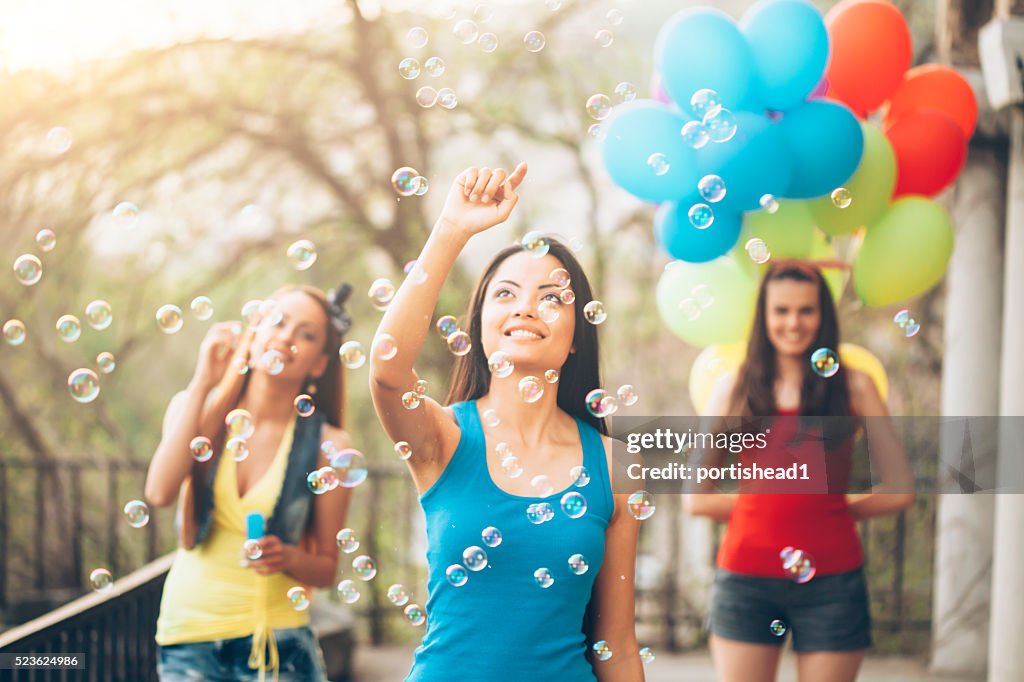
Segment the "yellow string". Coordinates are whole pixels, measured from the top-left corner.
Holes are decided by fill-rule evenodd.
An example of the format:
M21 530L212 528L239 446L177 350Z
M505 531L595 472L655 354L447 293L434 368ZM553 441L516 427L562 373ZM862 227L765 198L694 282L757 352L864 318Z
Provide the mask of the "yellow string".
M273 671L273 682L278 682L279 670L279 658L274 631L268 624L267 583L266 576L259 576L257 596L254 602L256 609L255 617L257 625L253 633L253 640L248 663L250 668L259 670L259 681L264 682L267 668ZM269 646L269 662L266 651Z

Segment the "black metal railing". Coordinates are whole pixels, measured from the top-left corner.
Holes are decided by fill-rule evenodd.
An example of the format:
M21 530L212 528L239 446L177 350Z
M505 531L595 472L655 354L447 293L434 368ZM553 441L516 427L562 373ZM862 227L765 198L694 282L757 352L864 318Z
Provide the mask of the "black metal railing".
M156 623L164 581L173 559L171 553L116 581L108 593L92 593L79 598L39 618L0 634L0 653L70 655L81 654L84 668L8 670L4 672L12 682L66 682L72 680L94 682L156 682L157 647L154 640Z
M65 462L40 464L0 462L0 608L16 615L18 605L32 597L63 603L85 592L88 571L100 564L109 568L116 578L175 547L170 509L155 511L146 529L131 529L121 517L124 501L141 496L146 464ZM372 464L368 480L354 491L348 523L359 534L362 545L356 554L340 554L339 579L352 576L351 559L358 554L369 554L377 560L378 574L372 582L358 582L363 597L350 608L357 617L361 638L373 644L417 640L423 632L405 622L402 609L391 605L385 594L390 583L402 582L413 594L413 600L423 604L426 597L423 532L415 490L404 468L394 462ZM926 646L931 624L931 587L934 550L935 497L920 497L915 507L899 515L860 523L877 640L887 653L920 653ZM648 640L672 651L700 646L706 594L686 589L679 563L667 558L660 567L657 584L637 585L637 626L653 634ZM657 541L680 542L682 508L678 499L660 501L658 513L641 528L641 554L678 557L679 544L662 551L652 545ZM54 487L66 500L70 518L55 519L46 502ZM55 570L55 558L63 560L65 570ZM660 534L653 525L668 524ZM9 622L23 622L27 617L9 618ZM62 521L67 532L56 532ZM155 610L147 616L155 623ZM102 630L102 620L93 624Z

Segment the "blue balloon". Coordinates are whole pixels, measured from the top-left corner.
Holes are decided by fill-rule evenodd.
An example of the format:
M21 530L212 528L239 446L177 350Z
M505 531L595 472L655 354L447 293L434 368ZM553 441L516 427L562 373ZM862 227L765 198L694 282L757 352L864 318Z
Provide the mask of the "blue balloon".
M829 58L829 37L821 14L813 5L803 0L762 0L745 13L739 25L749 44L756 73L759 96L769 110L784 111L799 106L814 89L823 76Z
M785 140L777 124L771 122L763 115L742 111L734 113L737 122L736 133L732 139L722 143L710 142L697 151L698 167L701 177L710 174L720 175L726 185L726 197L724 202L736 211L759 210L761 197L766 193L777 197L785 196L789 188L793 172ZM696 185L690 188L694 194L684 197L689 200L697 200Z
M724 107L733 110L761 108L755 104L754 68L748 43L733 20L724 12L708 8L691 8L677 13L665 24L659 34L655 47L655 68L660 73L666 91L685 113L693 117L689 102L695 91L709 87L720 95Z
M784 197L798 199L813 198L827 194L844 183L853 175L860 163L864 146L863 132L856 116L845 106L835 102L823 100L811 100L785 114L778 126L785 140L794 170L792 182Z
M616 108L611 117L604 122L605 134L601 147L604 164L612 178L617 184L639 198L654 202L674 201L693 191L700 176L696 166L696 151L685 143L679 132L687 120L662 104L649 100L638 100L630 104ZM668 170L660 176L648 161L655 153L664 155Z
M655 236L659 243L673 258L694 263L710 261L727 253L735 244L738 239L742 222L741 213L718 204L711 204L714 215L714 222L705 229L696 229L689 220L688 213L693 204L689 202L673 202L664 204L659 209L655 218Z

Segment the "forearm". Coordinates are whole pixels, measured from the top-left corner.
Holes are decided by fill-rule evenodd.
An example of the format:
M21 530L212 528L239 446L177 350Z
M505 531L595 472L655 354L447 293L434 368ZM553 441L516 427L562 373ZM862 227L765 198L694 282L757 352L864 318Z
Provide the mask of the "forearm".
M737 494L719 493L687 494L685 505L689 514L696 516L705 516L717 521L728 522L736 505L737 499Z
M598 660L594 656L592 666L596 677L599 682L643 682L645 678L643 663L639 655L639 648L636 638L628 635L625 639L621 638L606 640L612 652L612 657L604 661ZM593 650L590 654L593 658Z
M150 503L158 507L170 505L175 499L183 481L188 474L194 461L190 449L190 442L199 434L199 417L210 388L194 383L186 388L182 405L174 418L167 423L160 442L154 454L148 469L145 487L145 496Z
M337 572L337 558L325 556L305 551L298 547L293 547L291 554L290 565L286 574L300 583L316 588L333 587Z
M430 328L431 318L439 297L442 286L468 239L439 222L432 231L416 263L416 268L426 273L426 280L421 283L414 283L415 275L409 276L399 289L386 311L377 330L377 336L388 333L396 340L397 352L392 359L383 361L371 352L371 376L374 383L393 389L411 387L414 365Z
M914 493L897 493L873 492L871 493L849 494L846 497L848 513L856 520L860 520L895 513L912 506L915 498Z

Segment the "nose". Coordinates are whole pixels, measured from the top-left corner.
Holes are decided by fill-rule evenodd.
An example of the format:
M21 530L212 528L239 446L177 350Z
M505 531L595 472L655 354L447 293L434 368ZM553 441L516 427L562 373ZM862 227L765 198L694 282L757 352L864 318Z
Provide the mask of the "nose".
M533 302L523 298L518 303L513 313L514 317L520 318L537 319L538 315L536 307Z

